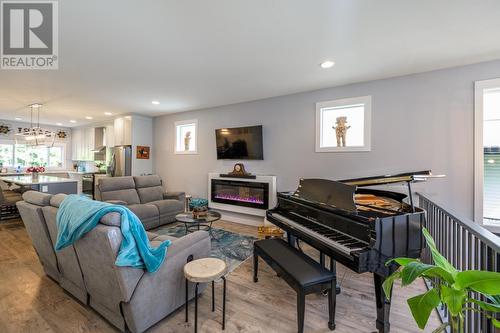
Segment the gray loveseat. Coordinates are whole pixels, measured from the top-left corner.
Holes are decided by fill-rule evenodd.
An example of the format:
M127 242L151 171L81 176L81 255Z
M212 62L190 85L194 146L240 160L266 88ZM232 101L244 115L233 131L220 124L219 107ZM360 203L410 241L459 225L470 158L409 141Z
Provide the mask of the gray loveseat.
M97 186L97 196L100 200L117 204L125 205L139 217L146 230L152 229L175 221L175 216L184 211L184 206L185 194L182 192L165 192L160 177L156 175L150 175L131 177L133 176L101 178Z
M73 245L60 251L55 251L53 246L57 233L56 215L60 204L64 198L64 194L53 195L30 191L23 195L24 201L17 203L22 218L45 272L76 298L91 307L123 332L128 328L132 333L141 333L183 305L185 301L185 281L183 273L183 266L191 256L195 259L208 257L211 248L209 234L204 231L198 231L181 238L169 237L148 232L148 238L153 246L169 238L173 244L168 248L165 261L157 272L149 273L143 270L129 267L117 267L114 263L122 241L119 213L111 213L104 216L96 227ZM190 299L194 297L194 289L190 286L189 295Z

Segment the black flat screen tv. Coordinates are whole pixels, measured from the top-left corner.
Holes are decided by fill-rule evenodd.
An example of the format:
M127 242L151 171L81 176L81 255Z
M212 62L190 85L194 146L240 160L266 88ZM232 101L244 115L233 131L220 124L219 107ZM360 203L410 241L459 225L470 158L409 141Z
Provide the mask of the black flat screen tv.
M263 160L263 143L262 126L252 126L248 127L230 128L217 129L216 132L217 159L227 159L250 160Z

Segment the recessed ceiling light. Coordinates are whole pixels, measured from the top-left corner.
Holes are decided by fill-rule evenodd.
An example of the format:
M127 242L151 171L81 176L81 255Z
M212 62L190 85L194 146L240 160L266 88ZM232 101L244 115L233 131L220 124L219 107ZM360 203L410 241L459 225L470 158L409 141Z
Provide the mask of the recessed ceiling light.
M59 122L55 124L58 126L62 126L63 124Z
M68 121L71 123L76 123L78 121L72 120Z
M22 118L17 117L14 119L18 121L22 120Z
M109 116L113 115L112 114L111 112L104 112L104 115Z
M92 120L94 118L90 116L86 116L85 119L90 120Z
M151 104L158 105L160 104L160 102L155 100L151 102L153 103Z
M333 67L336 64L332 61L325 61L320 64L321 68L326 69Z

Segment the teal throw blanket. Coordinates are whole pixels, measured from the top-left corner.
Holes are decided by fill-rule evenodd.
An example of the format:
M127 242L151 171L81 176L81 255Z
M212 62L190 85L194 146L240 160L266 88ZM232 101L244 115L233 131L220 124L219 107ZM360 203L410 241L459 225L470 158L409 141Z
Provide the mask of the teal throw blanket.
M68 195L63 201L60 206L57 215L57 225L58 231L55 249L59 250L71 245L91 230L96 227L102 217L111 212L118 212L121 216L121 231L123 238L115 264L118 266L126 266L138 268L144 268L149 272L154 272L158 270L164 261L167 252L166 248L172 243L168 240L156 248L151 247L145 230L139 218L125 206L111 204L92 200L86 197L77 195Z

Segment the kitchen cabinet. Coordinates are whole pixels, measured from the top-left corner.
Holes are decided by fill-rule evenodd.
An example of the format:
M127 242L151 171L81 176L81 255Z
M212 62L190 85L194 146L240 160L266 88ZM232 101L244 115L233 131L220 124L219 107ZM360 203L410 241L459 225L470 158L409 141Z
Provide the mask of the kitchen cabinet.
M126 116L115 119L114 124L114 146L128 145L132 145L132 117Z
M112 125L108 125L105 129L105 144L107 148L111 148L115 146L115 139L114 126Z
M90 161L94 160L94 154L92 150L94 149L94 127L88 127L86 128L74 128L72 131L72 160L79 161Z

